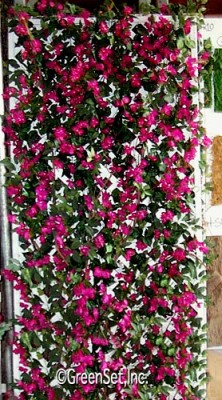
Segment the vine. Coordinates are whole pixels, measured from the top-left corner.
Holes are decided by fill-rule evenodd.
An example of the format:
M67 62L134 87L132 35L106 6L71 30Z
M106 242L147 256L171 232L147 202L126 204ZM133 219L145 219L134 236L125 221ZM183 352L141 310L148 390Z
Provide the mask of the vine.
M10 85L5 91L4 100L15 99L15 104L3 120L6 142L13 154L13 164L4 161L10 172L7 183L10 212L9 219L20 239L24 260L4 273L20 293L21 315L17 317L14 350L20 357L20 378L16 383L20 400L151 399L167 400L172 393L175 399L203 399L205 375L203 371L205 360L202 347L205 339L197 309L204 300L204 280L203 257L208 251L206 245L197 239L198 225L195 214L194 177L193 161L200 147L208 143L201 126L198 107L194 100L203 63L192 53L195 43L191 37L192 19L181 11L178 18L165 4L159 13L138 17L128 5L119 10L111 3L93 16L87 11L62 2L42 0L36 3L35 10L16 7L10 10L10 27L17 36L18 53L11 63ZM128 381L128 371L145 375L145 381ZM99 373L108 377L105 385L90 378ZM80 374L79 382L68 379L67 371L72 372L72 378ZM65 379L60 385L58 373L64 369ZM116 382L111 381L114 374L119 375Z

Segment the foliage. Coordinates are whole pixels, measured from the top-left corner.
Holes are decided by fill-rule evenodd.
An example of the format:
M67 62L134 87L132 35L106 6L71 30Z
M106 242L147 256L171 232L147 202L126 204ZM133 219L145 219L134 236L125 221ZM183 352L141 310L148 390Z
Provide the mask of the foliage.
M219 48L214 50L214 59L213 74L214 94L214 107L216 112L221 112L222 110L221 92L222 88L221 72L222 68L222 50Z
M6 270L5 275L21 293L21 314L17 319L14 348L15 353L19 354L21 379L16 383L21 392L18 398L22 400L65 399L152 399L167 400L172 392L175 399L201 399L203 394L202 384L205 378L203 371L204 356L202 346L206 341L197 312L205 296L202 253L207 254L207 246L197 238L199 227L195 215L194 168L192 163L200 147L209 144L200 123L198 104L193 100L199 85L198 73L203 68L193 51L195 44L190 35L192 22L182 11L176 16L164 5L160 13L135 18L127 5L120 11L111 4L93 17L87 12L71 5L43 0L37 2L34 22L29 9L14 8L11 12L11 29L17 36L17 56L11 63L10 85L5 92L5 100L11 99L13 106L3 122L6 141L13 154L13 163L4 162L7 169L7 188L10 210L9 220L19 236L24 258L20 266ZM145 371L147 375L146 384L130 383L124 379L115 384L104 385L79 382L75 385L67 381L59 386L55 374L61 368L74 370L76 374L103 372L108 369L110 374L131 369L138 374Z
M0 322L0 340L2 340L7 332L11 329L12 325L10 324L12 323Z
M204 91L204 105L207 109L212 107L213 97L213 90L212 86L214 65L213 56L211 55L212 56L208 57L208 61L206 65L205 66L203 73ZM212 44L210 39L208 39L204 41L204 49L212 55Z

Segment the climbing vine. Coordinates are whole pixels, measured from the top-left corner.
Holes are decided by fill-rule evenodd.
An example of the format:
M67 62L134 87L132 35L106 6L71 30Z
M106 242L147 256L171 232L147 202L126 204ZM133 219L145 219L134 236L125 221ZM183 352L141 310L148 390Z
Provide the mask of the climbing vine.
M10 86L5 90L4 98L13 104L4 121L4 131L13 159L4 161L8 173L7 190L10 211L9 220L19 237L24 258L5 271L5 277L13 282L15 289L20 291L21 314L17 317L13 351L20 356L20 378L16 383L20 400L151 399L167 400L171 394L174 399L202 399L204 394L204 358L202 348L205 338L197 312L204 299L204 281L203 256L209 251L204 243L196 238L199 228L195 213L195 179L193 161L200 149L209 142L202 129L196 97L204 57L197 58L193 50L195 42L191 35L192 18L181 12L178 17L165 6L156 14L137 17L127 5L118 11L111 2L92 17L88 11L56 1L41 0L36 3L35 10L18 7L10 10L10 25L17 38L17 55L11 62ZM129 371L134 372L134 380L129 380Z

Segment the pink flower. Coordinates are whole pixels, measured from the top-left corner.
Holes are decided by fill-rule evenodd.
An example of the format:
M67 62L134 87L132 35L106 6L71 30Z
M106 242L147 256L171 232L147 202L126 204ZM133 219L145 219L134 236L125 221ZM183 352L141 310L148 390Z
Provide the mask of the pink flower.
M80 246L80 253L84 256L88 257L89 251L90 251L90 247L85 245L81 245L83 246Z
M134 9L128 6L124 6L123 12L125 16L127 16L131 14L132 14L133 10Z
M132 230L133 229L129 226L125 224L122 224L119 229L118 231L117 229L118 233L120 231L122 234L127 236L128 235L129 235Z
M147 249L147 244L141 241L142 240L137 240L136 245L136 247L137 249L142 251Z
M209 249L205 243L204 242L200 242L199 245L199 250L204 254L208 254L209 250Z
M156 269L159 274L161 274L164 270L164 268L162 264L158 264L160 265L157 265Z
M83 62L77 62L79 63L75 66L77 67L71 67L70 74L70 79L71 83L78 81L84 76L85 72L85 66Z
M37 186L35 190L36 200L36 206L42 211L47 209L47 204L48 190L46 190L46 188L45 184L41 183L41 184Z
M88 81L87 84L88 89L92 90L94 94L94 96L98 96L100 95L100 91L99 84L97 80L90 80L92 81ZM98 119L94 119L92 123L92 121L91 119L91 124L93 124L93 128L94 126L95 128L98 124L99 123L96 123L96 126L95 126L95 122L97 122L97 120Z
M63 169L64 167L64 166L63 162L58 159L54 159L53 162L53 166L54 164L55 168L59 169Z
M137 73L139 72L135 73L131 76L131 86L134 88L140 88L142 84L141 81L141 73Z
M104 247L105 243L105 240L103 234L98 234L94 239L94 243L97 249L99 249L103 247Z
M35 39L31 40L31 47L33 51L33 53L41 53L42 51L42 44L40 40L38 39Z
M59 235L56 235L55 237L55 241L56 245L60 248L63 248L65 245L63 238Z
M99 52L99 56L102 61L106 61L108 59L113 56L113 49L112 49L108 47L104 47L102 48L101 48Z
M163 367L159 367L158 369L158 373L156 379L156 381L163 381L163 380L165 376L165 368Z
M161 69L158 74L158 84L162 84L166 83L168 78L167 79L167 75L166 72L162 69Z
M4 275L4 276L8 281L13 282L15 279L16 281L16 275L11 270L5 269L2 271L2 275Z
M176 356L177 362L177 364L180 369L184 369L187 365L192 359L193 358L191 353L189 353L189 351L184 348L182 348L182 349L178 351ZM182 388L181 386L180 391ZM184 388L186 389L185 386Z
M182 131L180 129L176 128L172 130L172 135L173 139L177 142L179 142L183 140L184 140L184 135Z
M17 92L17 90L13 87L7 87L4 89L3 98L5 100L9 100L11 96L12 98Z
M21 192L21 188L20 186L10 185L7 188L7 195L11 197L16 196Z
M135 254L135 250L133 249L127 249L125 255L126 260L129 261L131 260L131 256L132 258Z
M63 142L62 142L60 146L60 149L61 153L70 155L74 155L75 153L75 146L71 144Z
M29 395L33 394L34 392L37 388L35 383L27 383L23 381L18 381L17 383L20 389L21 389L26 393Z
M20 223L18 227L15 228L17 229L15 229L18 235L28 241L31 237L31 233L30 228L29 228L22 223Z
M11 223L15 223L17 219L16 215L8 214L8 221Z
M55 391L53 388L49 387L50 388L46 388L47 394L47 400L54 400L56 396Z
M161 220L164 224L165 223L168 221L172 221L174 217L174 213L170 210L165 211L167 212L162 212L161 216Z
M172 105L168 104L166 104L162 107L161 112L168 116L170 116L172 112L173 108Z
M113 146L114 142L113 138L108 136L106 137L102 140L101 145L102 149L107 150L108 150Z
M87 394L94 391L96 387L96 383L93 384L89 383L85 383L85 381L81 382L80 384L82 387L83 392L86 394Z
M184 261L186 258L186 254L185 250L181 248L177 248L173 253L173 258L174 256L175 260L180 261Z
M112 204L110 200L110 196L109 193L105 192L103 192L102 195L102 205L107 208L109 208L113 205Z
M105 305L106 304L110 306L111 307L113 302L113 298L112 296L107 294L108 293L105 293L102 298L102 303Z
M193 57L189 56L188 56L186 60L185 61L185 62L187 66L187 70L191 78L195 77L198 67L197 63L197 59Z
M75 135L79 136L83 136L85 132L85 129L89 128L88 127L88 122L84 120L82 120L78 122L71 128L72 130L75 134Z
M117 312L121 312L125 310L128 306L128 302L125 298L123 301L116 302L115 306L114 304L114 308Z
M70 15L66 15L64 19L65 24L68 25L73 25L75 21L75 16Z
M199 242L195 239L193 240L192 240L187 243L187 247L189 251L193 251L197 249L199 245Z
M210 54L208 51L204 51L202 54L201 52L200 59L203 63L205 60L205 62L209 60Z
M212 144L212 140L207 136L205 134L202 140L202 145L207 148L208 147Z
M138 398L140 398L139 390L139 386L138 383L133 383L132 388L132 393L133 397Z
M165 239L169 239L171 235L171 232L169 230L165 229L164 228L163 233Z
M110 278L111 274L112 273L108 270L103 269L99 267L95 267L94 270L93 274L94 274L95 277L107 279Z
M190 35L188 34L190 33L192 24L190 19L188 19L185 21L184 28L184 32L186 35Z
M90 121L90 126L91 128L95 128L99 125L99 121L98 118L94 117L92 117Z
M88 195L84 195L84 201L86 205L86 206L90 212L91 211L94 209L94 205L92 197Z
M91 340L92 340L92 343L97 345L100 346L106 346L110 343L109 342L107 339L100 337L93 336Z
M54 129L54 133L55 139L59 141L59 142L63 142L64 140L68 138L68 134L65 128L63 127L59 127Z
M194 159L197 151L196 148L193 147L191 148L184 153L184 160L189 163L191 161Z
M16 124L17 125L23 124L27 121L26 120L25 114L23 110L15 109L13 110L11 110L12 122Z
M85 398L81 393L79 390L74 390L73 394L71 395L70 400L85 400Z
M189 308L192 304L196 302L196 297L194 293L187 291L188 292L184 292L178 299L178 304L179 306Z
M72 362L77 363L75 364L80 364L80 363L86 366L93 366L94 361L94 357L90 354L84 354L82 350L79 350L74 353L73 352L72 358Z
M105 34L109 32L109 28L106 22L105 21L101 21L99 25L99 30L102 31L100 32Z
M125 314L123 318L118 322L118 325L123 333L125 333L130 327L131 329L131 314L132 314L131 310L128 310Z

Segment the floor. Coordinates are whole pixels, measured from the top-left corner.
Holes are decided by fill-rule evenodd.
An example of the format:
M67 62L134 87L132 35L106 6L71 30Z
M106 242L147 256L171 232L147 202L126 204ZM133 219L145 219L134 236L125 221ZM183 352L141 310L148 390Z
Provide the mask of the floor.
M211 377L209 383L208 382L207 400L222 400L222 349L218 349L216 350L208 350L208 370Z

